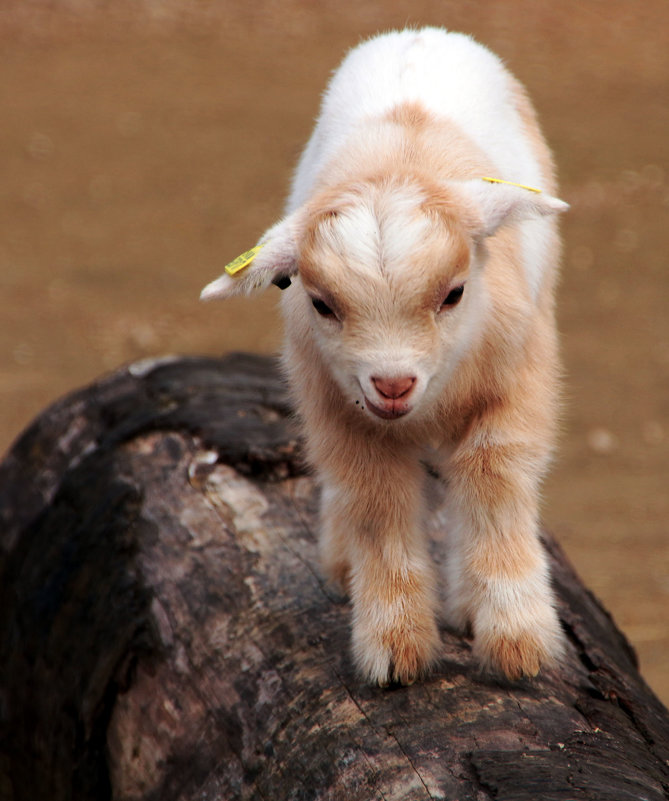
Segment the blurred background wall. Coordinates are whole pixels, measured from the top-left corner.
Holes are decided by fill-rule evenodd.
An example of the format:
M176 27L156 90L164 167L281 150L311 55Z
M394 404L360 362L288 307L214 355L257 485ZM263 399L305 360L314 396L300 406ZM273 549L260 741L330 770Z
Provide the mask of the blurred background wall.
M89 1L4 0L0 12L0 453L48 402L124 362L167 353L222 353L233 348L273 352L281 341L274 289L259 300L202 306L198 291L278 217L292 168L311 128L323 86L345 50L366 36L394 26L433 24L468 32L497 52L529 89L559 164L563 197L573 206L564 220L565 256L559 303L566 376L564 434L554 470L546 486L544 515L589 585L613 613L640 653L643 673L665 702L669 702L669 547L667 536L669 469L669 8L665 0L479 0L340 0L330 3L307 0L192 1L184 0Z

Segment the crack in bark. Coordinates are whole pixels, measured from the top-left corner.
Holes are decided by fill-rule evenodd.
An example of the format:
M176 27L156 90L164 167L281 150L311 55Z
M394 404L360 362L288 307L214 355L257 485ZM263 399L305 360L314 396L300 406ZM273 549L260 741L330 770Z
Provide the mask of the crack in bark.
M394 740L405 758L420 781L429 799L435 801L434 797L431 793L420 772L413 761L410 756L404 748L395 733L389 730L386 730L387 734Z

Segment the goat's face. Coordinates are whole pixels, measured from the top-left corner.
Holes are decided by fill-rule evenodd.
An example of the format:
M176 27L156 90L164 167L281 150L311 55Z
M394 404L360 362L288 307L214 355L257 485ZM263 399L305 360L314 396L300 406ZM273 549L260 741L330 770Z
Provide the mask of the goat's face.
M294 290L301 293L302 314L308 315L313 337L332 375L348 401L372 417L387 421L427 414L474 338L485 308L485 295L474 253L478 250L466 229L444 205L430 204L422 192L405 187L402 191L378 191L370 195L351 195L314 213L303 238L299 264L300 281Z
M478 178L435 185L400 175L391 179L386 176L337 189L324 190L267 231L260 243L264 246L248 267L234 276L226 273L203 289L204 300L260 291L273 282L283 286L289 278L297 278L286 299L288 326L299 318L299 336L311 336L347 402L376 420L393 421L427 415L484 326L484 319L490 310L483 277L484 240L504 225L562 212L568 206L554 197L516 185L495 184Z

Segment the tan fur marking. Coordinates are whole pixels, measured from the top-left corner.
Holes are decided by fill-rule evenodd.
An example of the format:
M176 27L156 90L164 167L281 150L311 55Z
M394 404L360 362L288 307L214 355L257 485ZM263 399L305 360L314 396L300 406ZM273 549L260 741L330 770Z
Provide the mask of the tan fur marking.
M526 90L514 77L508 76L516 109L522 121L525 134L536 158L540 165L544 179L543 189L553 194L557 191L557 184L555 174L555 164L551 153L542 134L536 113L530 101Z
M525 633L514 639L501 637L491 642L488 660L491 667L502 672L509 680L517 680L523 677L535 677L539 672L541 663L546 661L548 656L544 649L533 635Z

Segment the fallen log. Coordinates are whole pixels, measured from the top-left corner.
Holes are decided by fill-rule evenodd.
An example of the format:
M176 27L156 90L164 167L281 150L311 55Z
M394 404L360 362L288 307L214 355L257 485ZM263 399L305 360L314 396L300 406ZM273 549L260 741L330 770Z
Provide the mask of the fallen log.
M427 679L410 687L383 689L364 686L353 672L348 650L349 606L324 583L318 571L315 542L317 490L301 464L298 442L274 363L266 358L234 355L221 360L189 358L132 365L66 398L43 413L17 442L0 467L0 797L16 801L42 799L204 799L429 799L590 800L665 799L669 790L669 715L638 674L634 652L602 606L582 584L553 539L545 535L569 651L564 666L533 679L510 683L479 672L468 640L442 628L443 661ZM439 499L441 484L431 476L436 560L440 558L439 530L447 524Z

